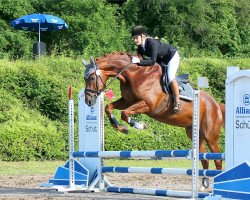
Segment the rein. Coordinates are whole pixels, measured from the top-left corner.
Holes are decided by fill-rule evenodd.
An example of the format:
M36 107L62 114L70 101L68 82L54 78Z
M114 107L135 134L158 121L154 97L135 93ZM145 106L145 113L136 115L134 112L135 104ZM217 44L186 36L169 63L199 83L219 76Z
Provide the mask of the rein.
M128 65L123 68L111 81L106 85L104 87L101 91L104 91L116 78L124 71L134 63L132 63ZM102 80L101 77L99 78ZM102 81L102 82L103 82L104 81Z

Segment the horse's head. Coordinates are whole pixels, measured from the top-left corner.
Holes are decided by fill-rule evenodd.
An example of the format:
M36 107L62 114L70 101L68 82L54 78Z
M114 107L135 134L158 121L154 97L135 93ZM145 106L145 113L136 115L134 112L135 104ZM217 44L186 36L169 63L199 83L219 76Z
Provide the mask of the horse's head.
M114 52L116 53L111 53L100 57L95 60L91 59L90 58L90 63L85 62L87 61L82 60L83 63L86 67L84 78L85 80L85 101L88 106L92 106L95 104L96 100L100 93L104 91L105 89L112 81L107 85L106 84L106 83L109 77L114 77L120 80L121 82L121 80L125 81L124 76L125 71L133 64L131 61L131 56L125 53Z
M85 103L89 106L93 106L96 102L96 100L99 95L103 90L105 86L106 82L106 78L104 78L96 62L92 59L90 59L90 63L85 62L87 61L82 60L82 63L86 66L85 75L84 73L85 87Z

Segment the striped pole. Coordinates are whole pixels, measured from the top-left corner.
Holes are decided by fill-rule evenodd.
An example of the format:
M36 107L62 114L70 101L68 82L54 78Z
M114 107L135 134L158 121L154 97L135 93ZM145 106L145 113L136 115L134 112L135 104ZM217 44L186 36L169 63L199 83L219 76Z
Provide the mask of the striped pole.
M102 167L102 173L136 173L155 174L159 174L178 175L187 175L192 176L192 169L187 169L169 168L157 168L139 167L121 167L109 166L106 166ZM221 170L199 170L199 176L213 177L221 173L223 171Z
M189 198L192 196L192 192L186 191L178 191L170 190L152 189L140 188L124 187L120 187L110 186L106 188L107 193L108 192L121 193L140 194L144 194L148 195L161 196L176 197ZM210 194L208 193L198 193L198 198L204 198Z
M225 153L199 153L199 160L225 160Z
M174 157L178 157L185 158L191 154L191 150L156 150L154 151L89 151L77 152L73 152L73 157L91 157L110 158L153 158Z
M189 150L156 150L154 151L84 151L74 152L73 151L72 156L76 158L81 157L103 158L154 158L158 159L165 158L186 158L192 159L191 152L193 151ZM207 160L213 160L217 159L224 160L225 158L224 153L199 153L199 158L202 160L206 159Z

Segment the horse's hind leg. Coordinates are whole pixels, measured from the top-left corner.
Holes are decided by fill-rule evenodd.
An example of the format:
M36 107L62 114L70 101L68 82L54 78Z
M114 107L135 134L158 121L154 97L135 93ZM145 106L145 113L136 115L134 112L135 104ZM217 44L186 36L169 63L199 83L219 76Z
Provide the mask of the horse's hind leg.
M224 121L222 112L219 105L212 99L208 99L206 100L207 104L206 109L202 118L202 122L201 123L200 128L203 134L203 136L208 146L212 153L218 153L220 152L219 145L219 138L222 125ZM214 160L217 171L222 169L222 161L220 160Z
M218 153L220 152L219 147L219 141L218 143L219 137L220 129L218 130L214 129L212 133L211 131L208 137L207 135L206 141L208 146L212 153ZM214 160L215 164L217 170L221 170L222 168L222 161L220 160Z
M222 117L219 112L216 116L212 117L209 118L211 119L206 119L201 126L201 130L203 134L203 136L208 146L212 153L218 153L220 152L219 147L219 139L220 131L222 126L223 120L222 122ZM217 171L222 169L222 161L220 160L214 160Z

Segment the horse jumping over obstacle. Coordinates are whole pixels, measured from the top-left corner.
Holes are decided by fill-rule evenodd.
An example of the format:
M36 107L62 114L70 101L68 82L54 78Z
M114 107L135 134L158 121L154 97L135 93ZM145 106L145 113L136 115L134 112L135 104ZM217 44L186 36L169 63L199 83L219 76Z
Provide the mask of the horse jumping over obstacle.
M145 114L154 119L167 124L175 126L184 127L189 138L192 139L192 102L190 101L181 100L181 104L182 110L177 113L173 113L173 106L174 102L172 96L164 92L162 88L161 81L162 71L160 65L156 64L153 66L139 66L131 62L131 54L128 53L114 52L95 59L95 61L91 59L89 64L85 61L82 62L87 68L85 72L85 101L88 106L92 106L94 105L99 94L107 88L107 80L111 77L117 78L120 82L121 98L113 102L106 105L105 111L113 127L124 133L128 131L126 126L119 124L112 112L113 109L117 109L122 110L121 115L121 119L136 128L140 129L144 129L145 125L130 117L130 115L137 114ZM205 153L206 151L204 142L205 140L212 153L219 153L219 146L218 141L221 128L224 122L224 113L223 104L221 107L210 95L204 91L200 91L200 120L199 124L200 130L199 151ZM215 160L216 170L222 170L222 160ZM203 169L209 169L209 164L208 160L201 160Z

